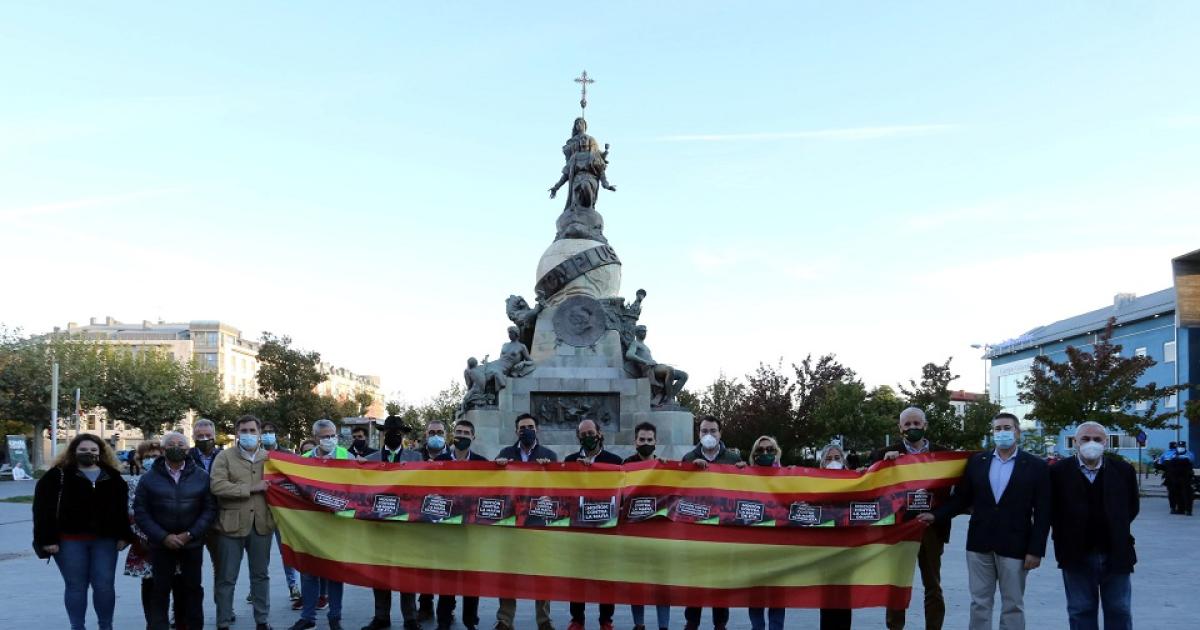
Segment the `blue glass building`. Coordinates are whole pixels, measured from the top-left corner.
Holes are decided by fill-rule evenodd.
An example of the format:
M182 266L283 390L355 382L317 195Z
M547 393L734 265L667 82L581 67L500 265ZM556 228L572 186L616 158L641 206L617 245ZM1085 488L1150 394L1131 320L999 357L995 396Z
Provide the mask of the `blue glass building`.
M1047 355L1056 361L1065 361L1065 350L1069 345L1089 352L1111 316L1117 318L1112 343L1121 345L1123 356L1146 355L1157 362L1143 375L1142 384L1153 382L1161 386L1185 383L1200 384L1200 250L1174 259L1175 286L1149 295L1117 294L1112 305L1035 328L1018 337L988 347L985 358L991 360L989 387L993 400L1023 419L1032 407L1018 402L1019 383L1027 376L1035 356ZM1181 428L1147 430L1147 449L1154 447L1166 450L1169 442L1179 439L1187 440L1194 453L1199 449L1192 436L1200 437L1200 418L1185 415L1178 419ZM1133 461L1139 456L1136 436L1114 431L1110 437L1110 448ZM1200 398L1200 388L1194 386L1178 395L1158 401L1160 413L1184 410L1187 401ZM1064 455L1073 450L1073 429L1056 436L1047 436L1047 448ZM1134 410L1146 410L1150 404L1146 401L1138 404ZM1027 430L1035 427L1032 420L1024 423ZM1143 460L1149 455L1143 450Z

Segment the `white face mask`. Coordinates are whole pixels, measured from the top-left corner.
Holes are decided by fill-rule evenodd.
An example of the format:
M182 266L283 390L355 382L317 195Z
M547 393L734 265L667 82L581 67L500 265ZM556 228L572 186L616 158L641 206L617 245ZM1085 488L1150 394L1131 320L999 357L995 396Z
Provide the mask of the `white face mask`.
M1101 442L1088 441L1082 444L1077 448L1082 458L1086 460L1093 461L1099 459L1103 454L1105 450L1105 445Z
M830 469L837 470L844 469L844 465L842 461L838 460L832 460L827 462L825 466L826 469Z
M335 437L324 437L319 440L321 450L327 453L331 453L335 450L337 442Z
M711 450L717 448L719 442L715 435L710 434L706 434L700 437L700 445L705 449Z

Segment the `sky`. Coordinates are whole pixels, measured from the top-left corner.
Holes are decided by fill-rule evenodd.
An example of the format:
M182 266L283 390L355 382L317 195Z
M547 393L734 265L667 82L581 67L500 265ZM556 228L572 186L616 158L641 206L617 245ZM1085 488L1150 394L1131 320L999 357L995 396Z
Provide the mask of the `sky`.
M1200 2L816 3L612 2L594 3L38 2L0 5L0 323L32 333L107 315L122 321L220 319L251 338L269 330L358 373L379 374L390 396L417 403L460 378L467 356L497 355L505 336L504 298L513 293L533 299L534 273L563 204L547 199L580 98L573 77L589 71L589 132L611 148L609 178L619 190L599 197L608 238L623 260L623 295L648 290L642 317L655 358L689 371L691 389L771 363L833 352L871 386L916 379L923 363L951 358L962 389L982 388L984 363L971 345L1002 341L1042 324L1108 305L1117 292L1149 293L1171 285L1170 258L1200 247L1200 38Z

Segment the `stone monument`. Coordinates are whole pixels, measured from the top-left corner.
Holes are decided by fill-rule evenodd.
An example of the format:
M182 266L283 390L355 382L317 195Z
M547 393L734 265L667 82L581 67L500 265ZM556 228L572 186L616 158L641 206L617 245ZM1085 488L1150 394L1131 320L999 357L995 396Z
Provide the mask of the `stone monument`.
M656 425L659 456L676 460L693 447L693 415L674 402L688 375L681 370L655 361L645 343L646 328L638 325L647 291L640 289L628 305L620 294L622 261L603 233L604 222L596 207L600 189L616 191L607 178L609 145L601 146L588 132L585 116L587 85L593 82L585 72L574 81L582 84L581 115L574 121L571 135L562 148L565 163L560 178L549 191L552 199L566 185L565 206L556 221L555 237L538 262L534 279L535 308L518 294L507 297L505 312L512 325L497 361L470 359L464 377L467 391L458 413L475 424L477 450L492 458L501 447L515 442L514 422L517 415L528 412L539 419L539 442L563 455L579 450L574 428L583 417L594 418L606 437L606 448L624 456L633 454L634 426L647 421Z

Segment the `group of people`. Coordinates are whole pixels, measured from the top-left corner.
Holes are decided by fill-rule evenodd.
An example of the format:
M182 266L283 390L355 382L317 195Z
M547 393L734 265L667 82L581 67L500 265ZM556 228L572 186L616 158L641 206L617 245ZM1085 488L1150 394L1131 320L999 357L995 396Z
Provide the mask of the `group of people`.
M1167 489L1170 514L1192 516L1195 491L1193 486L1194 478L1195 458L1190 452L1186 441L1173 441L1169 443L1167 451L1154 461L1154 467L1161 472L1164 485Z
M272 542L279 548L294 609L301 611L291 630L316 628L317 610L326 609L329 629L341 630L343 583L297 572L288 566L267 501L263 467L270 451L280 448L275 427L247 414L236 421L236 445L222 449L215 444L215 426L200 419L193 429L194 446L178 431L140 445L135 456L145 473L125 482L111 448L95 435L79 434L36 487L34 505L34 548L40 556L54 559L65 582L65 607L73 630L83 630L89 587L101 630L111 630L115 603L114 578L119 551L130 545L124 573L139 579L146 624L151 630L198 630L204 627L202 568L206 548L212 566L217 629L227 629L235 621L234 590L243 557L247 557L255 630L269 630L269 564ZM1003 412L992 420L993 449L973 454L948 500L931 511L908 514L926 525L916 560L923 586L926 629L941 629L946 611L941 585L941 560L953 517L970 512L966 546L972 630L991 629L996 590L1000 592L1002 630L1024 629L1023 596L1027 572L1040 566L1051 530L1066 594L1071 629L1098 629L1098 612L1103 608L1105 629L1132 628L1130 578L1135 558L1130 526L1139 509L1135 471L1120 458L1106 458L1107 431L1094 421L1080 424L1075 433L1076 456L1051 464L1020 449L1020 421ZM476 429L470 421L428 423L420 448L405 446L406 427L398 416L386 418L379 450L368 447L366 427L355 427L349 449L338 444L336 424L318 419L299 451L304 457L398 463L426 461L487 461L472 449ZM711 464L778 468L782 451L773 436L755 439L748 460L722 442L720 419L703 415L698 421L699 443L681 459L701 471ZM596 421L584 418L576 429L580 449L564 458L566 462L617 464L656 460L657 429L648 421L635 427L635 453L624 459L605 448L605 436ZM899 415L899 441L870 455L871 463L944 450L926 437L926 418L919 408L907 408ZM404 630L420 629L423 619L436 618L438 629L450 628L457 605L456 594L399 594ZM515 418L515 443L502 449L493 461L500 468L512 462L552 463L558 454L539 443L537 418L527 413ZM362 630L391 628L392 592L374 589L374 615ZM751 608L748 613L753 630L783 630L786 610ZM821 630L850 629L850 609L821 609ZM853 468L839 444L822 449L817 464L826 469ZM495 629L514 630L515 599L500 599ZM478 597L463 596L461 623L472 630L479 626ZM569 630L584 630L587 603L571 602ZM534 604L538 630L553 630L548 600ZM672 607L666 601L654 607L658 629L669 628ZM614 604L598 604L600 630L613 628ZM726 607L711 610L714 629L725 629L731 614ZM699 630L701 608L684 609L685 629ZM904 628L904 609L886 611L888 629ZM645 606L630 606L636 630L646 630Z

